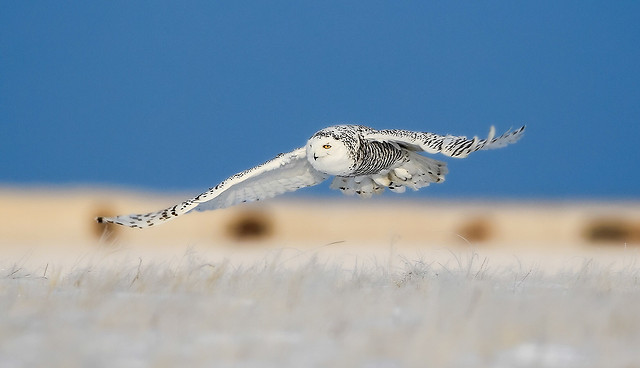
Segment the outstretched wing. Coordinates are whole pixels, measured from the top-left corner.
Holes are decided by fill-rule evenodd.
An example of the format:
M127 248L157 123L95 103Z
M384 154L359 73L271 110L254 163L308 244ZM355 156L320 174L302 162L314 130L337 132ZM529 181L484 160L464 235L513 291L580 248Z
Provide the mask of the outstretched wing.
M304 147L288 153L278 155L273 159L255 167L232 176L209 190L195 197L174 206L159 211L146 214L137 214L112 217L99 217L95 219L100 223L113 223L134 228L143 228L159 224L194 210L206 210L223 208L244 202L256 201L276 196L283 193L318 184L326 179L328 175L315 170L306 159L306 151Z
M471 152L499 148L514 143L521 138L525 129L525 125L514 131L508 131L499 137L495 137L495 129L492 125L487 139L479 139L476 137L469 139L465 136L440 135L426 132L417 132L405 130L375 130L364 134L364 138L372 140L394 142L403 147L415 151L424 151L430 153L441 153L447 156L458 158L463 158L468 156Z

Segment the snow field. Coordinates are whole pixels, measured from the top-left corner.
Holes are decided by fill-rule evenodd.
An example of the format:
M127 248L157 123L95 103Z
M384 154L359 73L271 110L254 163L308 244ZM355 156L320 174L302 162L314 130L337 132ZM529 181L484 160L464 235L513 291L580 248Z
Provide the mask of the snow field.
M494 265L492 259L469 250L440 261L396 255L395 263L364 259L348 263L304 253L292 263L284 252L272 252L255 261L212 260L193 253L168 261L118 257L82 262L66 268L49 265L22 267L20 263L0 262L0 367L54 366L77 367L169 367L173 366L260 367L574 367L632 366L639 363L637 348L640 344L640 268L635 255L613 263L586 258L552 271L519 259Z

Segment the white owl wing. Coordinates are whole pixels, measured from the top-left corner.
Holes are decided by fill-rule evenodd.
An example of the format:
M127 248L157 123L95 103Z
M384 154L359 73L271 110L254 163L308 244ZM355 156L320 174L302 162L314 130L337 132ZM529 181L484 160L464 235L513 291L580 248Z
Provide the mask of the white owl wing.
M99 217L95 219L100 223L113 223L134 228L144 228L159 224L194 210L208 210L228 207L239 203L255 201L273 197L283 193L318 184L328 178L328 175L315 170L306 158L306 151L304 147L285 154L281 154L262 164L232 176L205 192L174 206L159 211L143 214L124 215L115 217Z
M440 135L426 132L417 132L405 130L372 130L364 134L365 139L381 141L394 142L403 147L415 151L424 151L428 153L441 153L447 156L458 158L463 158L468 156L472 152L491 149L500 148L517 141L524 135L525 125L513 131L508 131L498 137L495 137L495 129L492 125L487 139L479 139L476 137L469 139L465 136Z

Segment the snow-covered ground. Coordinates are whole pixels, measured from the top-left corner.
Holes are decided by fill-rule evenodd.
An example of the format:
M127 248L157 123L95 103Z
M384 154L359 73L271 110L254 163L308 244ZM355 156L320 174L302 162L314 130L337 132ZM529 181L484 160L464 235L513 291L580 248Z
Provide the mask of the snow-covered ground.
M53 261L31 262L16 258L0 260L0 367L170 367L174 366L241 367L592 367L637 366L640 362L640 266L637 251L626 251L613 258L573 257L551 268L525 257L501 258L472 251L446 252L438 257L394 254L384 258L322 256L322 252L294 253L284 250L265 252L251 260L215 257L195 251L176 257L148 257L116 252L98 257L88 257L64 264Z

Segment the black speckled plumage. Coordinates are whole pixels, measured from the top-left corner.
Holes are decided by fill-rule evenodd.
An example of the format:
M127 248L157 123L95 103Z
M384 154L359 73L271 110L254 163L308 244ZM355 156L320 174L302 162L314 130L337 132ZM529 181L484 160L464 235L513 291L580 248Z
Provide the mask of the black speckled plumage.
M500 148L517 141L523 134L525 126L495 138L493 126L487 139L472 138L404 130L378 130L360 125L337 125L320 130L311 137L309 141L328 137L340 142L347 150L336 158L347 163L348 169L333 179L331 188L340 190L346 194L356 194L365 197L380 193L386 188L396 192L402 192L408 187L415 190L433 183L442 183L447 172L446 163L418 154L418 152L437 153L456 158L464 158L474 151ZM306 147L299 148L287 153L280 154L265 163L234 175L206 191L179 204L152 213L95 218L100 223L113 223L134 228L144 228L162 223L194 210L208 210L228 207L240 203L256 201L276 196L283 193L318 184L335 174L322 170L315 153L310 158L307 149L314 149L309 142Z

